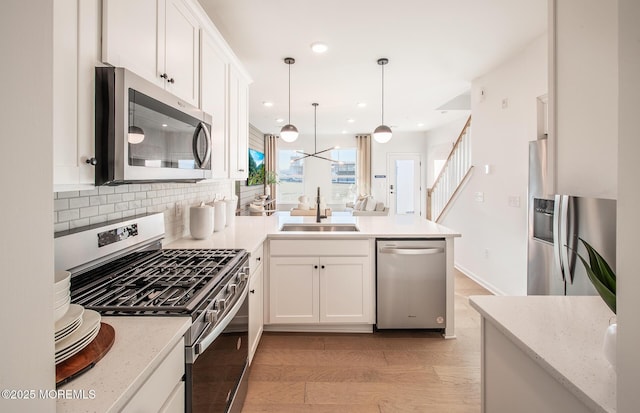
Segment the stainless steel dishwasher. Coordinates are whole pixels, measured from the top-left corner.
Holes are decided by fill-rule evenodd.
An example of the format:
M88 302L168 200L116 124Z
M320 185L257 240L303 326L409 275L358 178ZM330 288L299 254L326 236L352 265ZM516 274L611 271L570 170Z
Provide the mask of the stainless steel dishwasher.
M377 315L376 328L381 329L444 329L446 310L446 264L444 239L376 239L377 276Z

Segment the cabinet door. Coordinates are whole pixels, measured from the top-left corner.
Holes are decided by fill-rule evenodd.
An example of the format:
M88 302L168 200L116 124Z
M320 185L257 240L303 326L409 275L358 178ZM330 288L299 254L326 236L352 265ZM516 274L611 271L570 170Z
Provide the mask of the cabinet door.
M235 67L231 66L229 76L229 126L230 148L230 178L235 179L246 179L248 176L248 84Z
M160 78L158 72L163 70L164 64L158 69L158 23L164 25L164 20L159 20L160 16L164 15L164 0L103 0L102 39L102 61L117 67L125 67L133 72L146 79L164 87L164 80Z
M228 113L227 107L228 85L228 63L224 54L215 44L211 37L202 32L201 47L201 71L200 94L201 109L212 116L212 142L211 165L213 178L229 178L229 142L227 117Z
M53 91L55 103L53 109L54 171L54 191L82 189L85 185L94 185L94 167L85 162L94 155L94 77L95 66L99 65L100 35L100 0L61 0L54 3L53 60Z
M199 81L199 26L196 20L186 7L182 0L166 0L164 35L158 38L158 45L164 44L164 53L159 45L158 68L164 67L164 72L167 76L165 88L178 97L196 106L198 105Z
M274 257L270 259L269 274L270 279L269 286L269 321L274 324L297 323L318 323L319 319L318 291L319 285L319 263L317 257Z
M248 329L249 343L249 362L251 363L254 354L257 348L263 329L263 266L261 265L252 273L249 288L249 325Z
M321 257L320 262L320 322L333 323L355 322L366 323L371 323L371 284L372 274L371 274L369 257Z

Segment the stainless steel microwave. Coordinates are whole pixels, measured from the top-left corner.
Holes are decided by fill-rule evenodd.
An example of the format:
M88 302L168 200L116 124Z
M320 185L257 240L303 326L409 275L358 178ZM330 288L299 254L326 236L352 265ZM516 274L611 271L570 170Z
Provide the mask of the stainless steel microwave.
M146 80L123 68L96 67L95 120L96 171L95 185L114 185L139 182L194 182L211 177L211 129L212 117Z

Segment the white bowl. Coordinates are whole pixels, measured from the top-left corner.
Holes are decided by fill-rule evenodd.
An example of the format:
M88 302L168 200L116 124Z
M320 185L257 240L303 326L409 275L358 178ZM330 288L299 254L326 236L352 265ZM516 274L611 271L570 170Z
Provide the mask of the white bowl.
M68 271L61 270L55 272L54 291L56 293L61 291L68 290L70 286L70 276L72 274Z
M70 296L70 293L69 288L54 292L54 297L53 295L54 303L67 297Z
M54 299L54 309L56 309L70 302L70 296L67 292L67 294L58 299Z
M62 318L67 312L69 310L70 304L70 297L67 301L60 306L54 308L54 322L56 322Z

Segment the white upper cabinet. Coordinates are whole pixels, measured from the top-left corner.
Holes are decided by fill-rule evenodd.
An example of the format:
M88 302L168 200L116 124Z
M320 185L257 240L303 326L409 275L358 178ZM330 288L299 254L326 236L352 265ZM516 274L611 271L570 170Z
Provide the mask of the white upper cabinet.
M199 24L182 0L103 0L103 32L102 61L117 67L124 67L155 83L195 106L198 106L199 80Z
M230 179L246 179L248 176L248 83L237 68L231 65L229 75L229 107L230 111L229 122L230 144Z
M200 97L201 109L212 116L212 142L211 165L213 178L229 178L229 142L227 98L228 94L228 59L215 43L214 39L203 31L201 41L201 77L200 81L201 89Z
M86 162L94 157L94 92L95 88L94 79L95 66L100 65L99 53L100 49L100 13L99 0L58 0L54 2L53 41L53 93L54 97L53 114L54 170L53 169L54 191L62 191L86 188L94 183L94 166Z

